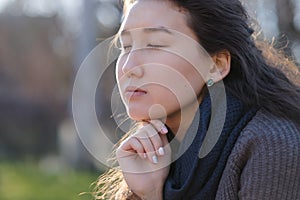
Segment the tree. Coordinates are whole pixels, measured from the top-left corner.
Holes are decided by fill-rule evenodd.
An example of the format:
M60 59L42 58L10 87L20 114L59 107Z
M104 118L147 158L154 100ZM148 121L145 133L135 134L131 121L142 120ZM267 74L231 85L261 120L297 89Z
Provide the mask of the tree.
M286 52L288 56L289 56L293 55L291 51L292 47L292 44L295 44L296 42L300 43L300 31L297 27L295 23L295 16L296 12L298 12L296 9L296 4L295 0L276 0L276 9L278 20L278 26L280 33L285 37L280 37L279 40L279 46L277 47L281 48L287 45L288 48L287 48Z

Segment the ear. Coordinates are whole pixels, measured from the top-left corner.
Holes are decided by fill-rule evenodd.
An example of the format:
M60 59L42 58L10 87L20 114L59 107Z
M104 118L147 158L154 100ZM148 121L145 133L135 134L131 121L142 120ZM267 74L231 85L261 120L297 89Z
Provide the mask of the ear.
M231 66L231 55L229 51L227 50L223 50L219 52L212 56L212 58L214 62L215 63L213 67L210 71L210 78L213 79L214 82L217 82L222 80L229 74Z

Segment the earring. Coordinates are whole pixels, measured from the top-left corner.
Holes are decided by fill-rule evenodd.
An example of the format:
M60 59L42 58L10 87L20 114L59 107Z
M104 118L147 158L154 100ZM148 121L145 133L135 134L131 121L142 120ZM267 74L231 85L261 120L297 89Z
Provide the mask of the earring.
M208 83L206 83L208 87L212 87L210 86L214 85L214 82L212 78L211 78L206 82Z

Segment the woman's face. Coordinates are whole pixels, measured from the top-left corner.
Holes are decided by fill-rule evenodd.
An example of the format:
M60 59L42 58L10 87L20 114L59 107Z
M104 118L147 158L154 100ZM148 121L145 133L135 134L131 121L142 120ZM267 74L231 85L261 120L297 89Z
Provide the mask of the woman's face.
M199 95L205 83L209 67L212 63L210 58L198 43L195 34L187 25L186 18L186 14L177 7L166 1L146 0L148 1L140 0L135 3L128 12L120 29L120 41L122 51L117 63L116 77L120 93L128 114L132 119L136 120L161 119L176 113L199 99Z

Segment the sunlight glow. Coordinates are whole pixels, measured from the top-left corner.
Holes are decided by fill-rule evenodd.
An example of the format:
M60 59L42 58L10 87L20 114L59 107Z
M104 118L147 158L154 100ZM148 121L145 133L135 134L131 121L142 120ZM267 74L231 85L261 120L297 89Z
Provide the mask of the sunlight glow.
M14 2L16 0L0 0L0 13L10 4Z

